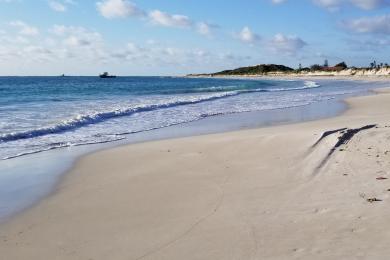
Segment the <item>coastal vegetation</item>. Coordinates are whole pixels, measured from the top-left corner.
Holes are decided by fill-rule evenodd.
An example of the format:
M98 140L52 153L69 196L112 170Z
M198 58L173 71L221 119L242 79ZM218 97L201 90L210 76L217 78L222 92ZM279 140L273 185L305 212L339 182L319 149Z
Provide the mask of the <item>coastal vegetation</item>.
M359 76L390 76L390 66L386 63L378 63L375 61L371 62L368 67L349 67L346 62L343 61L332 66L329 66L326 59L323 65L318 64L314 64L308 67L302 67L300 63L298 69L294 69L285 65L271 64L261 64L253 66L249 66L228 70L224 70L216 73L196 74L192 74L186 75L191 77L204 76L210 77L227 76L271 76L275 75L288 76L352 76L356 75Z
M251 75L264 74L274 72L282 72L286 73L287 72L292 72L295 70L291 68L283 65L269 64L261 64L259 65L251 66L238 68L236 69L230 70L226 70L219 72L211 74L216 76L221 75Z

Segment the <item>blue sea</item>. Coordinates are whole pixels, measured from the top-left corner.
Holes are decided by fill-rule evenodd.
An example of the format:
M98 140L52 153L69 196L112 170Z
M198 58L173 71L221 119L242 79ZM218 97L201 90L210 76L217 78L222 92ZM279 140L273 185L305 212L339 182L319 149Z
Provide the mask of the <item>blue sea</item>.
M124 138L129 134L190 122L212 116L250 111L269 110L308 105L312 103L336 98L337 96L365 91L371 85L362 83L335 84L310 81L246 80L156 77L120 77L113 79L101 79L97 77L1 77L0 82L0 159L9 159L28 154L69 146L115 141Z
M326 102L325 111L330 101L337 101L349 96L365 94L372 88L380 87L381 83L356 81L314 80L218 79L214 78L144 77L119 77L111 79L102 79L98 77L0 77L0 218L27 205L27 200L42 194L39 190L50 190L40 187L53 185L54 181L46 181L52 170L55 177L55 166L60 164L62 156L52 157L53 151L61 152L74 147L125 140L136 134L155 131L166 128L190 125L194 123L221 118L227 115L236 115L234 120L236 128L240 128L240 119L247 123L245 115L259 112L272 115L271 111L281 111L285 114L291 109L300 107L303 113L313 114L311 106ZM40 165L50 165L47 167L36 168ZM321 114L318 110L314 115ZM257 118L250 118L252 122ZM270 116L271 123L274 118Z

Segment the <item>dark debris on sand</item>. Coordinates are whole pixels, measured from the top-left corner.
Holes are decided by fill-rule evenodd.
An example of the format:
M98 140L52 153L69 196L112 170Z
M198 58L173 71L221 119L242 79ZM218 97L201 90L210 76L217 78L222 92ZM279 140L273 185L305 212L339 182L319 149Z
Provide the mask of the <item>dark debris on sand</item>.
M349 141L358 133L365 130L371 129L377 127L376 123L371 125L367 125L359 128L352 129L344 128L324 132L320 139L311 147L315 147L321 140L330 135L336 133L341 133L341 134L338 138L338 140L334 146L331 149L327 155L323 160L318 167L318 169L323 167L324 164L328 161L330 157L340 146L348 144Z

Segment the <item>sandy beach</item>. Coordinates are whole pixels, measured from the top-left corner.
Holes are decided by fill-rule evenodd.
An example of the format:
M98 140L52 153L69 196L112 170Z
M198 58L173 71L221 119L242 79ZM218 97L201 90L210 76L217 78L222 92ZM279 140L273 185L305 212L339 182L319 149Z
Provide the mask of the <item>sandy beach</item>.
M303 123L129 145L95 153L82 158L60 183L54 193L33 207L0 226L0 259L230 259L388 259L390 235L388 218L390 214L390 148L390 90L380 90L377 95L352 98L347 101L350 108L339 117Z

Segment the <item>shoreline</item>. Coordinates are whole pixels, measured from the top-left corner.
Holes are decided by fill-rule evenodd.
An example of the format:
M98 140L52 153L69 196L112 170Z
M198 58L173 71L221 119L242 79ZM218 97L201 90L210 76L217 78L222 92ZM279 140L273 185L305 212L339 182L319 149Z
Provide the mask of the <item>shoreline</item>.
M0 162L0 172L8 172L1 176L0 183L0 223L6 222L7 220L33 206L43 198L50 195L64 175L68 172L79 158L85 155L102 150L129 144L159 140L226 132L270 126L289 124L314 120L336 116L345 110L345 103L341 100L350 94L337 95L328 100L283 108L269 109L258 111L254 111L211 116L203 119L153 130L132 134L119 141L104 143L61 148L32 154ZM356 94L350 95L370 95L371 87ZM377 83L377 87L384 84Z
M54 193L30 209L1 225L0 234L3 239L0 246L10 258L24 255L29 249L15 246L12 241L37 249L38 245L48 242L53 233L70 229L81 230L81 238L70 233L61 240L69 251L72 247L79 257L94 255L88 245L105 241L100 232L109 232L113 248L122 249L114 253L114 258L141 257L143 251L151 253L143 256L162 256L168 259L180 259L180 254L196 249L208 235L204 228L214 230L211 240L218 253L214 258L219 258L234 240L222 226L239 225L234 229L242 240L242 245L231 248L233 255L244 256L246 247L254 256L276 256L281 253L298 254L306 251L299 247L295 248L276 246L268 250L269 255L251 251L256 243L246 237L247 227L239 223L246 218L254 227L255 237L260 227L268 229L254 219L255 215L270 225L280 221L292 229L294 225L281 219L277 221L269 217L276 209L274 205L267 203L267 199L287 206L280 196L281 188L291 191L298 197L302 196L300 191L308 189L321 198L322 194L316 194L312 187L327 189L318 178L337 186L342 178L327 174L336 163L342 164L345 153L337 152L332 164L328 163L319 175L312 176L313 164L317 163L335 140L333 135L307 156L307 147L320 137L321 132L335 129L348 123L348 127L359 127L369 123L377 123L380 129L366 132L371 136L373 131L387 131L384 126L390 119L386 112L377 113L380 107L376 102L390 100L389 90L379 90L382 94L352 98L346 101L352 106L340 116L301 123L174 139L127 145L96 152L80 159L70 173L66 174ZM49 243L47 250L34 252L37 257L66 257L54 241ZM318 204L313 211L319 210L312 217L324 216L334 218L337 206L324 201L328 208L315 200ZM181 234L189 234L198 242L184 241L181 250L180 243L175 242L176 250L170 249L164 241L172 241L169 237L175 237ZM231 218L231 213L222 209L222 203L215 209L213 200L218 200L220 190L231 198L222 200L236 213L245 217ZM347 196L346 203L351 203L358 211L371 204L362 203L365 199ZM255 188L258 181L268 187L279 187L277 191L267 189L267 194ZM304 212L310 212L311 206L302 202L297 204L290 202ZM131 226L139 237L118 230L118 225L125 229ZM258 214L247 212L252 207L261 209L272 213ZM152 218L151 212L161 213L161 221ZM297 171L292 171L280 163L282 159ZM112 247L107 245L97 249L103 253ZM174 211L180 209L176 214L169 214L163 205ZM134 241L128 245L132 250L122 250L126 242ZM294 147L277 148L287 142ZM262 154L265 158L254 160L256 154ZM262 172L265 176L256 176L254 169ZM254 204L245 198L251 196L258 204ZM217 219L210 224L204 222L213 217ZM209 248L204 254L209 257L213 251ZM157 227L160 231L155 235L149 236ZM191 201L195 211L185 205ZM241 189L252 185L251 192ZM304 169L300 166L302 158L306 163ZM291 220L299 221L291 211ZM36 241L30 239L40 235L44 236ZM128 164L128 160L140 163L138 165ZM115 230L120 233L119 237L110 232ZM265 246L257 241L256 248ZM166 175L167 179L161 179L161 172ZM359 143L348 144L360 148ZM242 172L242 178L238 178L237 172ZM114 175L107 177L105 170ZM178 172L190 171L183 176ZM133 219L134 216L143 217L139 220ZM69 238L75 239L79 242L70 242ZM201 222L194 221L201 215ZM164 187L169 188L169 196L164 193L168 191ZM132 205L138 210L124 206ZM229 172L231 176L227 178L225 172ZM286 199L292 195L286 192ZM351 164L357 163L352 157ZM155 164L147 164L151 159ZM93 171L97 176L89 176ZM331 236L325 232L324 238ZM237 154L236 149L245 155ZM16 235L21 229L22 235ZM291 156L292 150L297 155ZM289 183L284 178L294 181ZM282 235L281 230L275 233ZM222 241L220 246L217 237ZM85 222L88 218L92 223ZM203 172L199 177L197 172ZM246 194L243 198L241 192ZM327 227L332 230L332 225Z
M247 79L245 80L253 79L280 80L322 80L335 80L358 81L390 81L390 75L366 75L368 76L360 75L353 76L351 75L320 75L322 74L314 75L308 75L288 74L284 74L252 75L210 75L204 74L206 75L188 75L183 77L194 78L214 78L219 79L217 78L224 79Z
M42 191L33 192L27 202L23 202L13 208L10 214L0 214L0 226L11 220L15 217L27 211L55 192L59 184L83 157L96 153L124 146L158 141L218 134L272 127L289 125L316 121L340 116L348 110L347 97L326 100L311 104L294 107L280 108L268 110L245 112L213 116L204 119L166 127L150 131L143 132L131 135L129 141L127 138L119 141L91 144L72 147L68 147L35 153L15 158L17 160L21 159L24 165L35 164L37 160L42 164L41 160L45 159L54 162L47 164L46 162L42 163L49 166L40 167L37 173L32 176L24 176L29 179L34 177L34 175L43 176L38 178L45 178L44 182L48 182ZM375 95L375 89L367 89L367 91L358 95L352 95L352 97ZM317 112L306 117L301 113L307 113L314 109L317 111L324 109L328 111L322 114ZM7 161L12 165L15 159L9 159L12 161L6 160L5 168L1 169L14 173L12 168L7 167ZM244 114L246 119L236 126L234 123L230 125L231 121L240 120ZM223 125L228 124L229 126L221 128L219 127L215 128L215 124ZM17 170L17 175L23 175L20 170ZM255 118L262 114L264 119ZM59 156L66 158L65 162ZM28 185L36 185L31 183L27 181ZM266 118L277 118L271 120ZM61 165L58 168L55 164ZM253 120L250 124L248 120ZM212 123L203 123L209 121ZM62 160L61 164L58 160ZM26 167L22 167L22 171ZM36 189L43 185L39 185ZM283 117L279 118L281 114ZM173 129L174 134L171 133Z
M258 111L245 112L213 116L204 119L166 127L150 131L133 134L127 139L111 142L83 145L71 147L67 147L34 153L23 156L5 160L4 162L13 164L14 159L19 160L28 165L45 160L56 162L48 164L48 169L44 170L41 169L37 175L44 175L48 182L52 183L36 194L32 195L34 199L14 208L11 214L4 215L0 214L0 225L5 224L13 218L27 211L35 206L42 200L54 194L59 184L83 157L96 153L124 146L152 142L210 135L272 127L313 121L335 117L340 115L348 109L345 99L328 100L301 106ZM302 116L302 114L312 109L317 110L321 110L321 108L326 108L327 112L316 114L312 116ZM374 94L373 90L369 90L363 96ZM239 124L235 125L234 120L243 120ZM59 163L60 157L64 157L67 159ZM228 124L230 126L218 127L218 125ZM3 168L3 170L8 170L7 167ZM54 164L61 164L58 167ZM25 167L22 167L23 172ZM21 174L19 169L18 174Z

